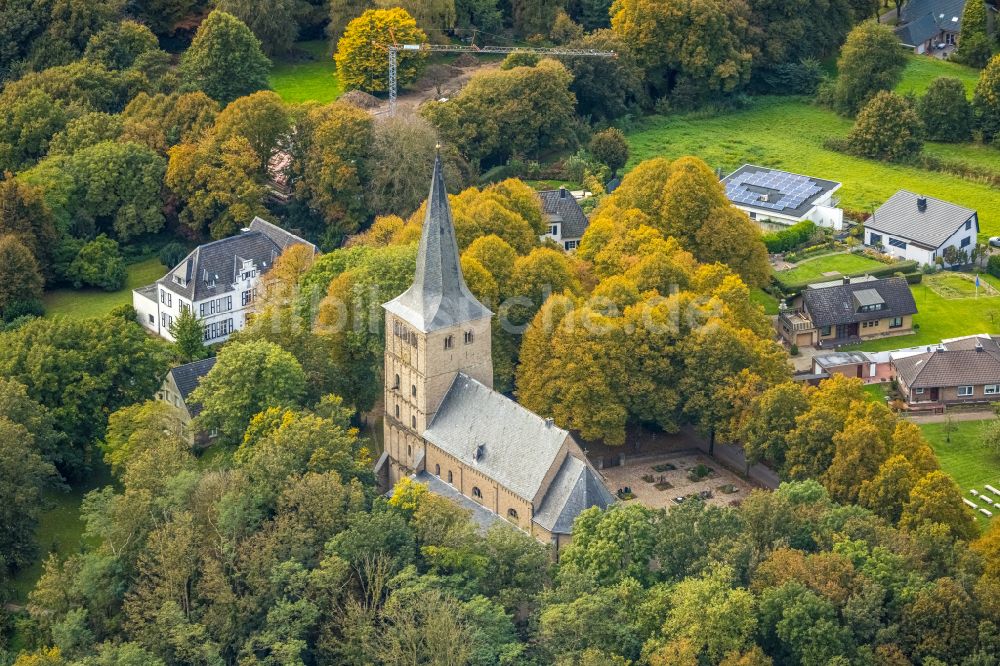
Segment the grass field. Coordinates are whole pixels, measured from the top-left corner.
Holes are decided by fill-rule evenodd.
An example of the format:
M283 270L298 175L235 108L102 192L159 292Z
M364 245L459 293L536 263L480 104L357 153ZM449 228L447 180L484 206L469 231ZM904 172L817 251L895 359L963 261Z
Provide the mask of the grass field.
M296 49L307 55L309 59L301 58L275 59L270 78L271 88L287 103L298 103L314 101L322 103L332 102L342 93L342 87L337 77L336 68L333 58L328 52L328 42L321 40L296 43Z
M40 524L36 534L39 551L39 557L32 566L19 571L13 582L16 600L23 602L42 573L44 561L51 552L63 558L79 551L83 541L84 526L79 516L81 504L85 493L110 483L110 471L99 461L90 477L67 492L47 491L45 495L46 507L40 518Z
M164 276L166 268L155 258L128 266L128 274L124 289L114 292L110 292L94 289L79 290L67 289L59 289L46 293L43 300L47 315L61 315L76 319L102 316L118 306L132 303L131 290L151 283Z
M755 288L751 290L750 297L753 302L762 305L766 314L769 315L774 315L778 314L778 308L779 304L777 299L773 296L760 288Z
M912 92L918 94L923 94L935 78L944 76L958 78L963 82L970 97L978 80L979 71L963 65L930 57L910 56L901 81L895 89L900 93Z
M1000 296L985 296L985 288L980 290L980 297L975 297L974 283L950 273L941 273L924 277L923 282L911 287L918 311L914 318L914 323L919 325L919 330L911 335L884 338L848 348L869 351L881 351L934 343L943 339L979 333L1000 333ZM995 289L1000 286L1000 281L983 273L980 278Z
M821 281L825 279L835 279L839 276L884 267L883 263L865 256L847 253L839 253L820 256L815 258L805 260L793 268L778 273L782 281L786 283L795 283L809 281ZM836 273L833 275L825 275L828 273Z
M985 421L956 421L951 425L954 429L948 443L945 423L939 423L920 425L921 429L936 453L942 469L954 478L962 490L963 496L976 501L969 493L970 488L982 492L986 483L1000 489L1000 456L984 447L980 442L980 434ZM977 513L980 520L985 524L991 519ZM996 513L1000 511L989 508ZM976 503L984 506L983 502Z

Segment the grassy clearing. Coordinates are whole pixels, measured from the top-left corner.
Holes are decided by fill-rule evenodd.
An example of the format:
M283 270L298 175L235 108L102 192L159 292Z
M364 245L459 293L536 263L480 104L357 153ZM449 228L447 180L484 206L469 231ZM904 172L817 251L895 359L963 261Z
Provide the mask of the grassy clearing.
M920 427L936 454L943 470L952 476L961 488L964 496L985 508L985 503L968 494L971 488L983 493L985 483L1000 488L1000 456L981 444L980 440L982 428L986 421L955 421L952 425L952 430L949 443L947 435L947 423L925 424ZM991 519L977 512L977 516L983 524L987 524ZM989 507L995 513L1000 513L1000 510Z
M892 337L867 342L850 348L870 351L880 351L936 343L943 339L979 333L1000 334L1000 296L987 296L984 289L980 288L980 297L975 297L975 284L948 273L941 273L924 277L923 282L911 287L918 310L913 321L920 329L912 335ZM981 279L994 287L1000 286L992 276L980 275ZM946 297L941 293L952 294Z
M50 491L45 492L46 507L40 518L40 522L36 535L40 555L32 566L19 571L13 582L13 588L16 601L23 602L43 572L44 561L52 552L62 559L79 551L84 542L84 525L80 518L80 508L84 495L90 491L108 484L111 480L109 469L99 462L89 477L66 492Z
M801 98L760 97L753 100L747 109L709 118L698 114L683 116L654 116L640 122L628 134L632 157L631 164L657 156L673 159L685 155L697 155L714 168L718 167L728 172L747 162L838 181L844 185L839 192L842 207L857 210L869 210L883 202L899 189L906 189L941 198L979 211L983 235L1000 235L1000 190L947 174L853 157L823 148L826 137L844 137L849 131L853 122ZM995 156L992 166L1000 165L1000 151L972 145L943 146L929 145L929 152L971 163L988 164L991 150Z
M934 79L942 76L958 78L963 82L970 97L978 80L979 71L973 68L927 56L910 56L904 70L902 79L896 88L897 92L903 93L912 92L916 94L923 94Z
M863 389L868 399L874 402L885 403L885 399L888 395L887 390L887 385L882 383L873 383L871 384L866 384Z
M47 315L60 315L76 319L102 316L118 306L132 303L132 290L149 284L159 279L166 273L166 269L156 257L129 266L125 287L118 291L110 292L94 289L79 290L67 289L58 289L45 294L43 300Z
M286 59L276 59L269 78L271 87L286 103L301 103L309 101L324 103L333 102L342 92L342 87L337 76L336 68L333 58L328 52L328 42L321 40L296 43L296 50L299 56Z
M750 297L752 302L762 305L766 315L774 315L778 314L778 300L773 296L760 288L755 288L751 290Z
M878 261L861 255L846 253L840 253L821 256L805 260L793 268L778 272L781 280L786 283L797 283L809 281L821 281L825 279L835 279L840 276L884 267L885 265Z

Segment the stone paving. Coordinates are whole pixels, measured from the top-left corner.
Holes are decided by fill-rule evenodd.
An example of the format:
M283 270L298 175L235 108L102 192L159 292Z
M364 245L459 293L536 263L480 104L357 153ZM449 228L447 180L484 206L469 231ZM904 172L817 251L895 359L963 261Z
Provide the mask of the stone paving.
M706 500L710 505L727 506L746 497L754 486L723 467L716 461L696 452L682 453L628 460L624 465L601 470L612 493L629 486L636 497L631 500L652 508L670 508L678 505L673 498L684 497L710 490L713 496ZM708 478L696 482L688 479L688 472L700 464L704 465L713 470L714 474ZM653 467L667 463L677 469L656 472ZM673 487L659 490L654 486L660 482L661 477ZM730 494L723 492L720 488L728 484L733 485L737 491ZM643 475L652 474L654 483L644 480Z

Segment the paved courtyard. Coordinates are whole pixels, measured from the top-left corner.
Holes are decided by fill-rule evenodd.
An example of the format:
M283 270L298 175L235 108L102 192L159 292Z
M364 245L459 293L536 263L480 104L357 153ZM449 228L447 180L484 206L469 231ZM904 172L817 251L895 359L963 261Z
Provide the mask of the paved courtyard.
M686 497L708 491L712 495L705 502L720 506L728 506L734 501L739 501L747 497L754 486L723 467L716 461L696 452L686 452L639 459L627 460L624 465L601 470L607 481L607 485L612 492L629 487L635 496L631 501L636 501L652 508L670 508L678 505L673 498ZM692 481L688 474L700 464L712 470L711 475L699 481ZM645 475L651 475L652 481L644 479ZM662 486L663 481L671 487Z

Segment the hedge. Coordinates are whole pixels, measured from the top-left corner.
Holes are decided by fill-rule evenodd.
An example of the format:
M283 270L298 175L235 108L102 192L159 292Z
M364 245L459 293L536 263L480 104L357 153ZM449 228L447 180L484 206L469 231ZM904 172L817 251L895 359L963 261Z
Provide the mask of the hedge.
M996 277L1000 277L1000 255L990 255L987 265L987 272L992 275Z
M805 220L780 231L765 233L762 237L769 253L775 253L787 251L799 246L808 241L814 234L816 227L815 223L809 220Z
M880 268L852 273L846 276L851 277L857 277L868 275L878 278L892 276L899 272L910 281L909 274L914 273L919 274L919 262L912 260L908 260L886 265ZM787 297L797 294L809 284L820 282L832 281L832 278L822 278L801 282L785 283L776 273L773 278Z

